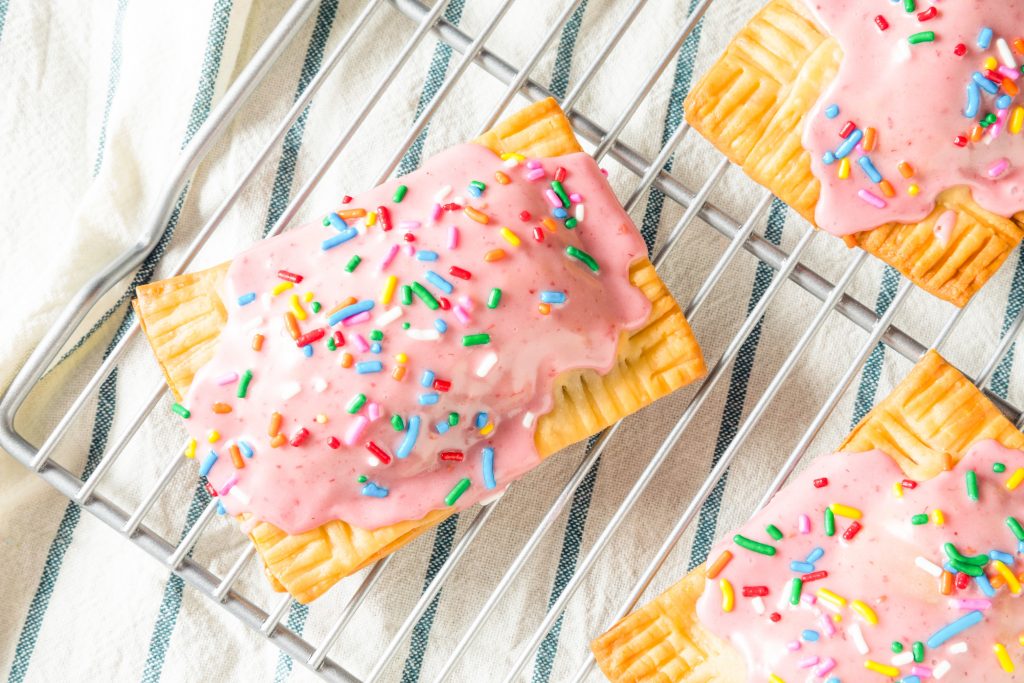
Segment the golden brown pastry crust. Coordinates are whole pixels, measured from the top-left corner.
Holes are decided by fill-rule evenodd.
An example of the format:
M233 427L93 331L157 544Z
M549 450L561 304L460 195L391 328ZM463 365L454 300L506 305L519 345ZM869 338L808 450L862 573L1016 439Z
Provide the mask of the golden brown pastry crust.
M535 438L542 458L589 436L704 374L706 370L698 344L683 314L648 260L644 259L632 265L629 278L650 300L653 306L647 324L620 339L616 364L605 376L591 370L567 372L559 380L553 411L539 418ZM302 534L290 535L268 523L257 523L249 533L273 581L303 603L313 600L339 580L396 550L447 517L448 511L434 511L419 520L412 520L374 530L359 529L337 520ZM139 287L134 304L156 357L175 396L181 400L198 369L213 356L218 335L227 318L218 291L230 264L223 264L210 269ZM475 141L498 153L515 152L532 157L547 157L582 151L568 123L555 100L547 99L518 112Z
M879 449L891 456L911 479L925 480L954 465L974 443L991 438L1010 448L1024 449L1024 436L969 380L934 351L929 351L907 377L856 426L838 450L853 454ZM727 643L706 630L696 618L696 605L705 585L704 569L695 569L651 602L619 621L590 645L604 674L613 682L697 683L705 681L738 682L746 679L740 655Z
M842 56L840 46L818 26L802 0L771 0L735 37L722 56L691 92L684 103L686 120L754 180L763 185L812 223L821 185L812 173L809 154L800 143L806 117L837 72ZM893 266L924 290L962 307L1000 267L1024 235L1024 213L1009 219L987 212L974 202L968 189L960 186L940 193L934 212L917 224L888 223L848 237L855 244ZM932 233L936 221L947 209L958 213L958 222L945 246Z

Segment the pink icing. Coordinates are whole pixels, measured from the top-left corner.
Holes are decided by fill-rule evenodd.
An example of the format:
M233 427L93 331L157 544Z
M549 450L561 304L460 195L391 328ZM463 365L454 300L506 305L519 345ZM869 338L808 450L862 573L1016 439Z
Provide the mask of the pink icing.
M890 221L917 222L929 214L940 191L957 186L969 186L976 201L987 210L1006 217L1024 208L1024 169L1024 139L1008 130L1007 115L1022 102L1019 94L1006 111L998 112L994 96L981 91L981 109L976 117L966 118L967 90L975 71L984 72L983 61L992 55L1002 64L996 41L1001 38L1011 45L1024 24L1023 3L968 0L936 3L937 16L922 22L917 15L932 5L919 2L916 12L907 13L901 4L852 0L806 0L820 23L838 42L844 54L839 72L811 112L803 132L803 145L811 154L812 172L821 182L821 194L816 207L815 222L821 228L838 236L867 230ZM871 126L877 130L877 147L868 154L880 174L893 186L896 195L888 198L857 163L866 154L860 144L849 156L851 168L848 180L838 178L839 160L827 165L822 157L845 141L838 135L846 122L852 122L862 131ZM952 142L957 135L968 136L973 125L989 112L998 115L999 122L979 141L960 148ZM909 35L929 30L937 34L934 42L910 45ZM978 47L979 32L985 26L994 31L989 49ZM916 170L912 178L904 178L897 168L905 160ZM890 26L881 32L873 19L881 14ZM835 104L841 112L830 120L824 112ZM953 51L958 44L966 45L966 55L959 56ZM908 191L914 183L920 188L916 197ZM1020 76L1016 66L1004 72ZM1023 58L1012 52L1013 61Z
M995 643L1003 643L1019 670L1021 663L1019 638L1024 627L1020 598L1003 585L989 598L974 581L947 596L940 593L940 580L921 568L921 557L937 569L948 560L943 545L950 541L964 556L999 551L1014 557L1008 565L1013 574L1022 575L1024 547L1005 522L1009 515L1024 520L1024 487L1011 492L1006 485L1017 469L1024 467L1024 452L1007 449L992 440L977 443L954 470L895 495L892 484L906 479L892 459L880 451L857 454L835 454L819 458L736 533L774 546L778 553L770 557L741 548L730 537L714 546L712 561L727 549L735 555L716 578L708 579L697 609L702 623L742 653L749 681L765 681L772 674L787 682L821 679L828 672L844 681L889 679L864 669L866 660L900 669L897 678L948 668L950 681L1008 680L992 651ZM915 663L907 654L895 655L889 646L899 640L910 654L914 641L925 643L944 626L976 609L983 620L935 647L926 646L922 663ZM789 563L806 559L816 547L825 551L812 571L827 571L827 578L804 582L800 605L790 605L791 579L804 575L805 567L794 570ZM854 520L837 515L835 536L827 537L823 529L825 508L836 502L862 511L861 530L848 541L842 537ZM736 594L734 611L722 611L721 579L729 580ZM761 613L753 599L741 596L744 586L768 586ZM854 600L864 601L877 615L878 625L871 625L851 608ZM931 514L938 508L944 515L944 525L912 523L911 518L918 513ZM969 468L977 474L979 501L969 500L965 478ZM843 608L834 608L816 592L824 587L848 601ZM810 533L799 533L799 515L808 514L812 520ZM785 535L775 542L765 530L772 523ZM869 652L858 652L855 631L859 628ZM812 679L801 665L813 659L817 677ZM993 472L997 461L1007 466L1004 473ZM991 561L984 569L991 577L997 574ZM806 629L816 632L817 641L802 635ZM818 489L814 480L825 478L828 484ZM966 654L953 645L967 642Z
M316 222L255 245L233 260L222 293L230 313L213 359L198 372L185 401L193 416L185 424L199 444L197 459L218 455L207 477L216 490L232 485L222 502L228 513L248 512L295 534L337 518L367 530L421 517L434 509L465 508L498 492L540 462L533 439L538 417L552 409L554 380L562 373L579 367L610 371L621 334L641 326L650 313L650 301L629 280L629 265L646 254L645 245L592 158L581 153L536 162L550 179L559 167L565 169L565 187L586 197L586 219L572 230L553 218L538 242L533 232L554 210L545 194L551 181L527 182L528 167L503 162L483 146L458 146L429 160L420 171L357 196L341 209L387 207L392 231L383 231L384 218L367 228L365 217L348 221L360 234L326 251L321 242L343 233ZM312 342L309 358L285 329L284 318L294 294L308 318L297 322L303 334L324 328L327 336ZM447 296L450 308L433 310L414 294L412 305L402 305L401 286L419 282L436 298ZM303 428L310 434L298 445L272 447L267 427L274 411L284 416L280 432L290 439ZM330 326L329 314L348 297L374 302L373 308ZM381 372L362 374L340 365L345 352L357 363L381 361ZM274 296L279 269L302 275L302 282ZM420 418L418 437L407 458L398 457L414 415ZM254 374L245 398L237 398L238 382L221 383L231 372L242 376L248 369ZM233 465L229 446L244 443L255 451L240 470ZM566 303L552 303L546 316L539 309L541 291L565 292ZM571 246L584 250L599 264L599 274L565 252ZM483 448L493 448L493 489L484 480ZM450 203L472 206L489 218L486 225L474 220ZM387 276L394 276L398 286L389 305L381 303ZM463 478L470 486L451 506L444 500ZM463 346L464 335L490 334L490 344ZM425 277L430 269L453 286L451 295ZM391 460L385 465L366 448L372 440ZM327 339L340 329L345 344L332 352ZM488 186L478 200L468 190L473 179ZM420 383L428 369L443 383L437 388ZM503 292L497 309L487 307L492 287ZM367 400L353 415L346 409L359 393ZM506 258L488 263L485 253L503 249ZM439 434L444 428L451 412L458 412L459 424ZM379 354L373 350L375 328L384 333ZM363 259L352 274L345 269L354 254ZM461 451L463 460L441 459L443 451ZM266 337L261 351L251 349L257 332ZM231 405L231 413L213 413L217 401ZM400 184L408 188L401 203L392 199ZM469 280L450 274L453 266L469 272ZM256 292L255 302L242 306L238 298ZM396 431L390 420L401 415L404 431ZM406 368L401 382L391 376L397 366ZM438 395L435 404L420 404L421 396ZM314 314L307 292L324 307ZM487 424L476 428L475 417L487 412ZM504 172L511 182L500 185L494 173ZM220 432L215 444L207 441L210 429ZM436 320L444 321L446 332L437 332Z

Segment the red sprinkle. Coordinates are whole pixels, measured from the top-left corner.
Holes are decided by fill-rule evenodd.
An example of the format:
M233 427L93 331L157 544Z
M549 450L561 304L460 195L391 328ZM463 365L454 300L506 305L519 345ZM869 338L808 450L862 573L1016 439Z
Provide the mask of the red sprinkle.
M533 228L533 236L536 242L544 242L544 230L538 226Z
M438 297L438 300L441 310L450 310L451 304L449 300L445 297Z
M453 276L465 280L471 279L471 273L464 269L457 266L451 266L449 269L449 273Z
M411 233L408 232L403 235L403 239L407 242L414 242L416 241L416 237Z
M953 141L956 146L961 147L966 147L968 143L967 137L963 135L957 135Z
M351 202L353 198L349 195L345 195L342 199L342 204L347 204Z
M769 615L770 622L771 621L776 623L780 621L782 617L781 616L778 612L774 612Z
M461 211L463 207L457 203L452 202L443 204L441 208L445 211Z
M998 85L1001 85L1004 78L1001 74L995 71L990 69L986 69L984 73L985 78L989 80Z
M807 582L811 582L822 579L828 577L828 572L824 570L821 570L806 574L801 577L802 581Z
M874 19L875 23L881 31L885 31L889 28L889 24L885 17L881 15L877 15Z
M847 121L843 126L839 133L840 137L844 139L848 138L851 133L856 129L856 125L851 121Z
M554 180L560 182L564 181L566 176L566 170L562 167L558 167L555 172L554 176Z
M303 276L298 274L292 273L288 271L284 270L279 270L277 273L278 278L291 282L296 283L301 283L303 280Z
M309 437L310 433L306 428L300 427L295 433L292 437L289 443L295 447L299 446Z
M320 329L315 329L299 336L296 340L296 344L300 348L319 340L325 336L326 332L324 328L318 328Z
M955 47L953 51L955 55L960 56L964 56L967 51L967 46L963 43L958 43Z
M435 379L433 383L433 389L442 392L448 392L451 387L451 382L447 380Z
M922 22L927 21L937 16L937 9L933 6L924 11L918 13L918 19Z
M909 489L915 489L918 484L915 480L904 479L901 483L904 488Z
M341 330L335 330L333 334L333 338L336 346L339 347L345 345L345 340Z
M204 488L208 494L212 497L217 497L218 495L215 489L209 481L205 481L204 484Z
M742 589L742 595L745 597L762 597L769 594L769 590L767 586L762 586L744 586Z
M453 461L460 462L464 460L464 455L462 451L452 450L446 450L440 452L440 459L444 461Z
M367 441L365 447L385 465L389 464L391 461L391 456L372 441Z
M378 217L384 231L388 231L392 230L392 224L389 210L383 206L378 206L377 211Z
M822 488L828 486L829 482L827 478L816 478L813 482L815 488Z
M956 573L955 583L956 587L961 590L965 590L969 586L970 582L970 578L967 574L960 572Z
M341 443L339 439L333 436L330 436L327 441L328 446L333 449L337 449L340 447Z
M525 222L530 220L531 219L531 215L529 211L524 210L520 212L519 216L521 220Z
M848 541L853 540L854 537L861 531L863 527L858 521L853 521L843 534L843 538Z

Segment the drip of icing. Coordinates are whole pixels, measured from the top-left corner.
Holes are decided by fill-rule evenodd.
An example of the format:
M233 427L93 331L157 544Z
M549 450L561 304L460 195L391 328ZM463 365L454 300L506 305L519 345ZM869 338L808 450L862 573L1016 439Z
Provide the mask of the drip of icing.
M1024 615L1020 601L1005 585L988 597L973 580L966 589L953 588L950 596L940 593L940 579L933 575L949 560L943 546L949 542L966 557L996 551L1010 556L1009 569L1019 576L1024 568L1024 545L1006 523L1007 516L1024 517L1019 490L1008 490L1015 472L1024 466L1024 452L1007 449L994 441L978 442L955 469L896 493L892 485L906 479L894 461L879 450L860 454L839 453L819 458L736 533L776 548L774 557L751 552L726 539L711 549L712 561L728 549L734 556L715 578L708 578L698 605L698 617L707 628L736 647L746 664L748 681L765 681L772 674L787 682L807 679L807 661L834 662L829 674L845 680L866 680L865 661L900 670L890 678L915 675L912 666L951 671L950 680L1005 680L1005 676L992 648L1002 642L1018 662ZM976 610L981 612L980 622L944 641L936 635L946 626ZM843 505L862 516L851 519L849 510L838 508L835 536L826 536L823 518L828 505ZM824 571L825 578L804 581L797 606L791 604L792 579ZM721 580L728 580L736 595L732 612L722 611ZM742 590L755 585L768 587L762 611ZM971 500L965 481L970 470L978 481L978 501ZM927 642L921 663L910 657L914 642ZM812 518L810 533L800 533L798 520L803 513ZM775 541L764 531L770 523L782 531L782 539ZM862 607L858 600L877 617L877 624L870 624ZM845 601L836 608L822 588ZM891 643L900 642L906 654L894 655ZM860 526L850 539L844 538L855 523ZM989 560L984 572L998 574ZM935 524L936 511L941 511L942 525ZM964 653L952 644L967 642Z
M238 478L223 504L230 514L248 512L295 535L337 518L365 530L419 518L436 509L461 509L493 496L540 461L534 442L536 417L551 411L553 385L560 374L576 368L612 369L620 335L641 326L650 313L650 301L629 280L629 265L646 254L645 246L593 159L582 153L512 167L481 146L467 144L433 157L421 170L356 197L339 208L378 211L375 224L369 216L341 223L337 215L256 244L232 262L222 296L230 312L213 359L197 373L185 402L193 413L185 424L201 448L218 454L207 477L218 491L232 477ZM564 226L575 210L560 218L550 181L560 166L565 172L564 186L586 202L586 217L572 230ZM301 349L282 323L289 311L297 318L300 333L326 333ZM230 372L241 374L253 372L245 397L237 398L238 383L219 384ZM291 442L272 447L268 427L274 412L282 415L280 431ZM432 310L419 294L403 305L403 287L416 283L440 306ZM236 469L230 445L243 440L255 454ZM353 300L343 320L331 326L330 317L349 297ZM284 282L278 271L303 278L275 295L272 290ZM327 345L337 330L345 342L332 352ZM566 251L592 256L600 272ZM251 347L256 332L265 336L260 352ZM540 297L551 290L560 294L548 305ZM229 405L231 413L210 410L216 402ZM209 444L210 429L220 436ZM369 441L384 455L374 456Z
M1012 111L1023 103L1021 95L1014 96L1008 110L997 110L994 97L980 89L980 111L967 118L968 88L976 72L983 73L985 58L993 57L1006 67L997 45L1000 37L1011 45L1024 21L1024 8L1020 3L961 0L936 5L937 14L924 22L898 4L866 3L856 0L805 0L827 32L837 41L844 55L838 73L809 114L803 132L803 145L810 153L813 173L821 182L821 193L814 213L817 226L840 236L867 230L891 221L910 223L922 220L933 210L938 193L956 186L968 186L975 200L988 211L1007 217L1024 208L1024 138L1011 130ZM839 134L850 121L862 135L870 127L877 131L875 149L865 153L862 140L848 157L851 167L848 179L839 178L840 161L825 163L825 154L837 151L845 141ZM962 147L953 144L957 135L969 136L971 128L988 113L998 114L999 123L990 127L981 140ZM890 197L860 166L862 157L869 157L878 173L891 184L895 195ZM933 30L936 40L911 45L908 36ZM983 26L994 31L989 49L980 48L978 37ZM899 171L899 163L908 162L915 172L908 179ZM881 31L873 19L881 12L889 28ZM825 110L838 104L839 115L829 119ZM954 53L958 43L967 47L963 57ZM1011 60L1024 59L1019 53L1011 53Z

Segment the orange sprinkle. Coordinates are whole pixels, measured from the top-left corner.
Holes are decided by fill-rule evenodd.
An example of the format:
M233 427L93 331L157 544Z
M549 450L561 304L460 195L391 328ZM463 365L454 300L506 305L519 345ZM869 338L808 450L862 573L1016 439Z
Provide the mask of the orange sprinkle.
M997 590L1001 588L1006 585L1006 581L1005 577L1000 574L996 574L988 577L993 588Z
M357 302L357 298L350 296L347 297L332 310L327 313L328 317L348 306Z
M285 321L285 325L292 339L298 339L301 333L298 323L294 315L290 310L284 314Z
M709 565L705 571L705 576L710 579L715 579L729 563L733 557L731 551L725 550L719 555L713 563Z
M499 261L503 259L506 254L504 250L500 249L496 249L489 251L485 254L484 258L486 262L490 262Z
M915 169L912 165L905 161L901 161L898 165L898 169L901 174L904 178L909 178L913 177L915 173Z
M354 219L364 217L366 216L366 210L361 208L340 210L335 213L343 219Z
M884 196L889 197L895 196L895 191L892 186L887 180L883 179L878 185Z
M872 127L865 128L862 144L863 150L869 153L875 150L877 135L876 129Z
M541 219L541 221L550 232L555 232L557 228L557 224L554 220L546 216Z
M1024 39L1020 38L1017 38L1012 41L1013 49L1019 54L1024 55Z
M236 469L243 469L245 466L240 450L237 444L232 443L229 448L232 463Z
M980 125L976 124L971 128L970 135L970 140L973 142L979 142L982 138L984 134L984 129Z
M272 448L277 448L287 443L287 437L283 434L278 434L271 440L270 444Z
M217 414L226 414L232 412L232 407L226 403L220 402L215 402L212 407L213 412Z
M943 571L940 582L940 590L943 595L949 595L952 593L953 585L953 574L947 571Z
M347 352L342 354L341 361L341 366L344 368L351 368L354 362L353 358L351 354Z
M498 183L504 185L510 183L510 179L507 175L500 171L495 171L495 178Z
M255 334L252 341L252 350L259 352L262 348L264 340L264 336L261 334Z
M483 224L489 224L489 217L485 214L472 207L468 206L464 208L464 212L468 217L477 222Z
M273 412L271 416L270 424L267 432L268 436L274 437L279 434L283 418L281 414L277 412Z
M550 305L546 303L540 303L538 306L538 311L543 315L548 315L550 312Z
M404 377L406 372L406 366L396 366L393 370L391 374L393 379L397 381L401 381Z
M1001 85L1003 89L1006 93L1012 97L1015 97L1019 94L1020 90L1016 84L1011 80L1005 77Z

